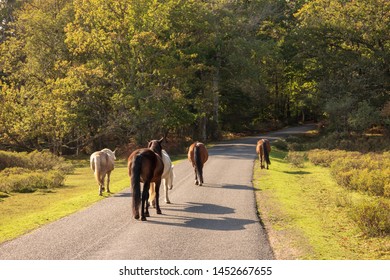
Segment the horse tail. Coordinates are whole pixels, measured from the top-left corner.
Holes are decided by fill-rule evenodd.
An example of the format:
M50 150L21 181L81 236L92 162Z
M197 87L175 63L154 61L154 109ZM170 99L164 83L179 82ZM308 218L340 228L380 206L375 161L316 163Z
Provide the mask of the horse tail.
M202 172L202 167L203 169L201 157L200 150L199 146L195 145L194 150L194 159L196 167L200 175Z
M133 165L132 164L131 182L133 194L133 201L135 202L136 210L140 204L141 196L141 181L140 179L142 167L142 155L140 154L135 157L135 159Z
M104 182L102 182L101 177L101 171L102 173L101 166L101 162L100 157L101 156L97 155L93 158L93 162L91 162L91 164L94 170L94 175L99 185L103 185Z
M264 140L262 145L263 145L264 156L267 163L268 164L270 165L271 163L270 161L268 148L266 140L265 142Z

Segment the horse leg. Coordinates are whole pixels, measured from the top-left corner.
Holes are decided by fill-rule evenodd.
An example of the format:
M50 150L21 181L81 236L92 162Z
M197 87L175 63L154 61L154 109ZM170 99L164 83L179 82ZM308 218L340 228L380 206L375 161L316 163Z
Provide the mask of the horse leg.
M165 203L170 204L170 201L168 195L168 190L169 186L168 183L169 185L168 181L169 182L168 178L164 178L162 181L164 186L165 199Z
M155 190L156 194L155 201L156 206L157 214L162 214L159 204L159 195L161 182L161 178L159 181L155 182Z
M199 185L198 177L198 173L196 167L194 168L195 174L195 185Z
M199 175L198 175L200 183L199 184L201 187L204 181L203 180L203 165L202 163L201 169L199 171Z
M150 217L148 207L148 202L149 194L150 182L148 181L147 180L144 184L142 194L141 212L141 219L142 221L146 221L146 217Z
M99 194L101 197L104 190L104 183L105 175L101 175L103 176L100 176L99 181Z
M109 185L110 183L110 176L111 172L110 170L107 174L107 193L110 193Z
M262 152L261 153L261 157L260 155L261 163L261 169L264 169L264 165L263 163L264 157L263 159L264 156Z
M102 196L103 188L102 184L99 182L98 186L99 184L99 196Z

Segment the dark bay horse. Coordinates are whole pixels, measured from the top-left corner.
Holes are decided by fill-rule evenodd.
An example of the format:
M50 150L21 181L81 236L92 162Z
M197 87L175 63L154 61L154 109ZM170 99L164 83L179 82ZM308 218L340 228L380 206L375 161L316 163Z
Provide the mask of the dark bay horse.
M203 182L203 167L204 163L208 160L208 153L207 149L203 143L199 142L194 142L194 143L190 145L188 153L188 158L194 168L195 174L195 184L198 185L202 186Z
M269 169L269 165L271 164L269 156L271 149L270 143L268 139L261 139L257 141L256 152L258 154L259 158L259 162L261 169L264 169L265 168L265 164L263 163L266 163L266 168Z
M93 172L97 182L99 186L99 194L101 197L104 190L104 182L107 174L107 192L110 193L109 185L110 183L110 175L114 168L114 162L116 158L115 155L115 151L111 151L111 150L106 148L102 150L94 152L90 157L90 166Z
M128 157L128 170L131 181L131 186L133 197L133 204L132 208L134 219L140 219L139 209L141 203L141 220L146 222L146 217L149 217L148 203L150 183L155 183L155 190L156 194L155 203L157 214L161 214L161 210L159 204L159 192L164 166L162 159L162 147L161 145L163 138L159 140L154 140L150 141L147 148L137 149ZM141 183L143 183L143 188L141 193Z

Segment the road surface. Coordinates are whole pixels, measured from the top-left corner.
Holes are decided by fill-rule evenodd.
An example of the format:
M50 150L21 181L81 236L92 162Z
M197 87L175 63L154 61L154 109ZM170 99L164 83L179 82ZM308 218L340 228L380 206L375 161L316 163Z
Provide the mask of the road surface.
M0 259L29 260L160 260L238 260L274 259L273 253L268 241L266 233L257 214L254 190L252 184L253 163L256 158L255 145L258 138L266 136L271 139L305 131L313 126L303 126L283 130L256 137L248 137L238 140L222 142L209 149L209 159L204 167L204 186L194 186L194 173L191 165L186 159L175 166L174 188L170 192L171 204L165 204L162 196L160 199L163 215L157 215L154 208L150 209L151 217L145 222L134 220L131 215L131 194L129 188L97 203L88 208L49 224L11 241L0 244Z

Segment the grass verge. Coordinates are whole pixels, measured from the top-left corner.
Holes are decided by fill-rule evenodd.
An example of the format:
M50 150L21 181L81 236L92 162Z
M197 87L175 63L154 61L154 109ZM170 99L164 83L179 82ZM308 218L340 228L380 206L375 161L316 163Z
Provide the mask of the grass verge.
M271 154L271 165L269 170L260 170L256 160L254 174L254 183L259 212L268 233L270 241L277 259L301 259L305 260L312 259L340 260L349 259L353 260L380 259L390 259L390 237L366 237L353 221L350 214L350 205L364 198L364 194L349 191L339 186L332 178L329 168L316 166L306 161L301 168L295 167L285 160L287 153L274 149Z
M39 190L33 193L12 193L0 200L0 211L2 214L0 220L0 243L14 238L45 224L54 221L88 206L110 195L105 192L102 197L98 195L98 186L90 169L88 160L78 161L78 165L83 167L76 168L74 173L67 176L64 187ZM110 188L112 193L116 193L129 186L129 179L127 173L126 161L117 161L114 170L111 175L111 179Z

